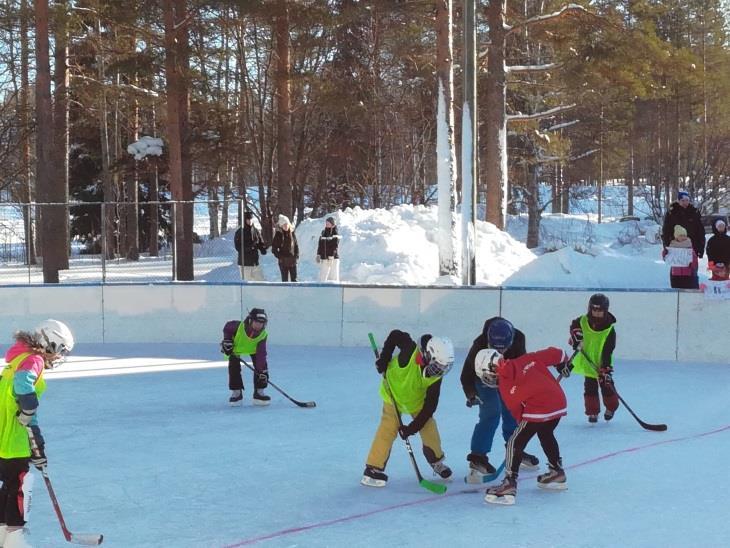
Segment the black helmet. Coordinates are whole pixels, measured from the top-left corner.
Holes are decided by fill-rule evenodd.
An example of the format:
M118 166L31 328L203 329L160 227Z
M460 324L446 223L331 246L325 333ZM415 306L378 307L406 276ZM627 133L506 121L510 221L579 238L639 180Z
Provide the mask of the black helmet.
M603 311L606 312L609 310L609 299L605 295L600 293L596 293L590 297L588 305L589 305L589 310L594 307Z
M267 314L263 308L252 308L249 313L246 319L249 323L252 321L256 321L261 322L266 325L268 321Z

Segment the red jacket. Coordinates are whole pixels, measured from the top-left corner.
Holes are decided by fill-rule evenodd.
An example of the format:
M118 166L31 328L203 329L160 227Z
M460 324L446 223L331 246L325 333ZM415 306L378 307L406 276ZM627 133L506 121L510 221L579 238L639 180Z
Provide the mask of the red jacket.
M526 354L517 358L503 360L499 370L499 391L502 399L517 422L525 421L530 422L544 422L556 419L567 414L567 403L565 394L554 376L549 372L548 367L566 361L567 357L563 351L553 346L543 350Z

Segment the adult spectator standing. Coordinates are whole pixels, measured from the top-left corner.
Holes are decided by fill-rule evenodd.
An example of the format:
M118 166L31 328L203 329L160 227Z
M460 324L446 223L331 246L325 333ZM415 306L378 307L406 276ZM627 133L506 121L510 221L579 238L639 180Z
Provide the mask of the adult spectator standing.
M238 254L238 263L241 269L241 279L248 281L263 281L264 279L259 263L259 251L262 255L266 254L267 247L264 242L260 232L253 224L253 215L251 211L244 212L244 226L239 228L236 232L234 238L234 244Z
M708 260L708 265L711 271L714 264L721 263L725 265L730 264L730 236L728 236L726 222L722 219L717 219L713 224L713 236L708 240L706 249Z
M705 250L705 232L701 220L700 212L691 204L690 197L686 191L680 190L678 193L678 198L676 202L672 203L665 217L662 230L662 240L665 250L674 238L675 225L679 225L685 228L698 258L702 258Z
M280 214L277 223L278 227L274 236L272 244L272 252L278 261L283 283L288 281L297 282L297 263L299 256L299 248L295 233L289 219L284 215Z
M338 251L339 241L341 237L338 233L334 218L330 216L326 218L325 227L319 239L316 261L320 266L319 282L332 281L339 282L339 258Z

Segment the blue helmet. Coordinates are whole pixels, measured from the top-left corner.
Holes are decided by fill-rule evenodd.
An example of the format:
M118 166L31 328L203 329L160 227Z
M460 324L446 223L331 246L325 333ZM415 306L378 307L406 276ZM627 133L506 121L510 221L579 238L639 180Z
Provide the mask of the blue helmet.
M488 346L497 350L503 354L513 343L515 330L511 322L503 318L498 317L492 321L486 333Z

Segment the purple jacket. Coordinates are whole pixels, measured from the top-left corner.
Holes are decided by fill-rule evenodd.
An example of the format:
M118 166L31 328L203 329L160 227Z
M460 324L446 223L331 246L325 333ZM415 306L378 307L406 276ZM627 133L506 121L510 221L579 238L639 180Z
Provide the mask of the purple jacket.
M262 372L267 370L267 350L266 346L267 338L258 343L256 353L251 355L252 362L254 367L257 372ZM223 335L224 339L234 340L237 331L241 323L239 320L233 320L226 323L223 329ZM247 333L251 338L255 335L252 329L249 326Z

